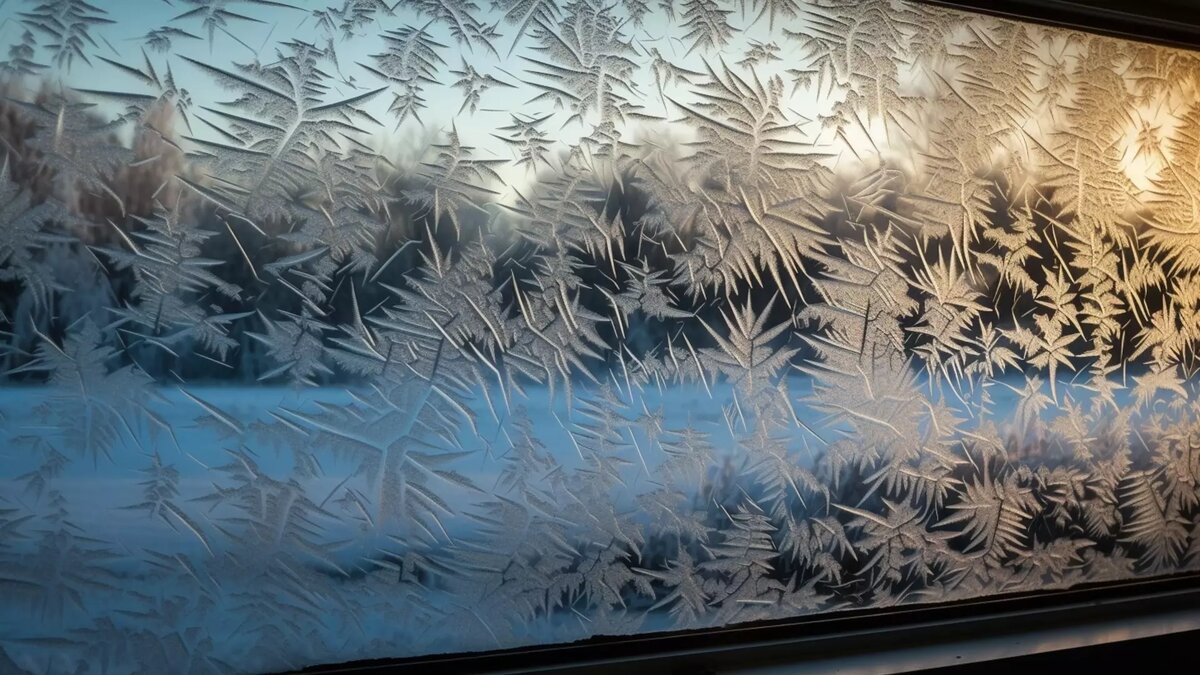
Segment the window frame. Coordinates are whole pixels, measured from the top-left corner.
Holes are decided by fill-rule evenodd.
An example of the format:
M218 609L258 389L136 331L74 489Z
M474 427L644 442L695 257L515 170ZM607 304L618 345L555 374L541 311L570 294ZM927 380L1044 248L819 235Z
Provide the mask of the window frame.
M719 628L612 637L595 637L575 643L395 659L367 660L309 667L295 672L306 675L331 675L335 673L429 672L442 673L565 671L584 673L697 673L742 672L769 673L830 672L835 668L859 672L902 672L991 661L1200 630L1200 572L1138 580L1098 583L1065 590L1030 592L924 605L825 612L787 620L756 622Z

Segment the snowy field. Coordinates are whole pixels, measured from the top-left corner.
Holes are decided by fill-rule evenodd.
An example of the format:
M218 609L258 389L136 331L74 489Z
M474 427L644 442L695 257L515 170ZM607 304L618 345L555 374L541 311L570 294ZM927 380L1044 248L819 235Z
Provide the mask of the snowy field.
M71 456L51 484L65 496L68 518L83 535L101 541L116 556L103 564L119 576L105 579L108 586L66 601L67 611L60 616L46 612L33 622L27 609L10 604L0 610L0 634L7 636L7 652L32 672L59 672L45 649L114 612L140 612L145 599L178 596L177 579L146 563L148 551L208 560L200 540L183 528L129 507L141 501L147 467L154 452L178 471L178 495L175 500L205 533L215 556L238 546L220 535L220 521L208 519L209 505L196 499L211 492L223 476L213 469L231 461L233 449L250 455L261 472L283 482L293 475L293 454L250 429L279 419L282 410L293 420L323 409L351 406L363 393L342 388L190 387L155 389L145 404L147 422L133 422L105 458ZM591 633L576 622L544 617L531 621L516 639L472 634L448 635L396 620L397 609L370 603L375 590L327 577L329 584L362 600L353 612L329 610L308 653L261 654L258 661L246 661L243 627L225 625L222 619L238 605L228 600L207 612L205 634L229 638L209 647L215 659L238 664L233 669L268 670L339 660L410 655L574 640ZM613 498L618 509L637 511L637 497L660 486L658 472L665 455L634 418L638 411L659 411L662 428L702 427L709 434L717 463L739 452L730 426L736 398L728 385L697 385L645 390L632 407L619 411L631 421L622 434L632 448ZM479 492L439 482L437 492L458 514L443 520L449 539L469 539L480 522L465 515L496 495L506 449L500 440L504 419L497 419L483 396L475 396L470 411L476 424L460 428L463 453L450 467L480 488ZM0 507L31 514L46 513L46 503L28 490L27 475L42 461L21 438L56 438L63 430L45 425L38 410L48 400L49 388L0 388L0 414L9 443L0 450ZM578 399L570 406L564 393L531 387L521 397L536 436L565 468L582 464L576 436L567 431L580 423ZM332 505L341 486L366 480L356 473L359 462L317 448L320 476L303 480L305 495L337 515ZM811 466L822 450L811 428L835 437L839 422L799 404L785 441L790 459ZM354 542L341 548L340 558L350 560L379 544L377 539L365 544L356 520L323 518L318 538L325 543ZM1016 413L1021 397L1010 387L997 385L992 393L992 417L1000 421ZM645 612L624 631L643 632L670 628L665 612ZM808 381L797 378L788 385L796 398L811 390ZM1087 395L1063 382L1058 394ZM175 664L183 657L163 652L163 664ZM422 601L436 605L442 601L435 591ZM340 642L349 630L359 637ZM576 397L590 397L588 391L576 390Z
M137 424L136 436L124 436L105 458L70 457L53 484L71 501L72 521L94 538L136 546L162 545L186 534L148 522L144 512L122 508L138 502L152 452L179 472L180 503L211 490L215 467L231 462L229 449L247 449L261 470L277 479L286 479L293 467L293 454L251 434L233 441L220 425L198 423L216 411L230 423L249 428L255 423L271 424L273 411L285 410L303 415L328 407L348 406L356 400L354 390L335 387L322 388L191 386L184 388L159 388L145 405L155 419L169 425L169 432L156 424ZM638 408L661 410L664 428L699 427L708 432L718 458L737 455L729 423L735 399L732 388L725 384L676 386L660 391L649 387L639 398ZM451 466L488 493L495 488L505 449L499 441L501 420L496 418L483 395L471 398L475 429L463 425L460 439L467 454ZM530 387L520 402L529 414L537 438L567 468L579 464L579 450L568 429L574 420L565 393ZM48 389L36 387L0 387L0 419L9 439L22 436L54 438L59 430L38 424L35 410L48 398ZM0 496L19 505L30 506L31 495L24 494L19 479L37 466L40 458L26 447L9 445L0 449ZM790 457L807 465L821 452L821 442L807 429L820 429L827 438L836 428L825 415L797 403ZM313 495L330 494L359 466L357 460L315 450L324 475L308 484ZM624 495L632 497L657 485L651 479L663 453L635 444ZM1012 415L1021 397L1008 386L992 388L992 416L1001 421ZM449 486L443 497L460 510L468 510L475 495ZM807 392L807 382L797 377L790 390ZM1025 380L1018 375L1012 384L1023 385Z
M344 388L234 387L191 387L157 389L145 405L155 418L169 425L170 433L155 424L139 423L136 437L123 437L107 458L72 457L53 483L70 501L73 522L94 537L133 546L162 546L176 537L187 541L186 534L147 521L145 512L123 509L141 500L141 483L153 452L178 471L181 504L212 489L213 469L232 461L228 449L246 449L262 471L277 479L287 479L294 465L292 453L251 432L233 441L220 424L199 423L216 411L230 423L246 428L273 422L272 412L284 410L303 415L328 407L348 406L355 401L355 391ZM463 424L460 440L468 454L450 466L487 492L496 486L504 450L498 440L502 420L496 419L483 396L475 396L470 411L476 420L474 430ZM579 452L567 429L571 423L570 406L561 391L552 398L547 388L528 388L522 401L538 438L558 461L569 467L579 462ZM731 391L718 388L712 394L699 385L674 388L661 395L650 389L642 401L649 407L662 406L670 422L688 421L718 431L726 427L722 410L732 400ZM47 388L0 388L0 413L10 438L24 436L56 437L58 430L37 424L35 411L48 397ZM23 495L19 478L35 468L41 459L27 448L11 445L0 450L0 497L31 507L31 495ZM323 476L307 483L312 495L329 494L358 468L358 460L334 455L315 447ZM650 486L645 468L652 468L660 458L647 447L644 467L632 470L626 493L631 496ZM475 495L444 484L441 496L459 510L468 510ZM796 429L798 445L811 444L801 430ZM329 532L334 540L343 537L345 532Z

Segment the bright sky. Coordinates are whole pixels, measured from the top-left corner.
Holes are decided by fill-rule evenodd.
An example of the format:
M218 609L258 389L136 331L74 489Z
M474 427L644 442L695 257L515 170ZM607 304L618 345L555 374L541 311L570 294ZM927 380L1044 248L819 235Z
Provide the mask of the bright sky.
M568 145L591 132L595 119L570 121L570 111L554 109L548 100L530 102L539 92L516 79L537 66L521 57L539 57L535 41L528 34L509 55L516 29L486 2L478 2L485 8L476 14L488 24L497 23L499 60L492 53L459 45L440 22L427 28L444 47L440 49L439 81L423 88L427 107L420 112L424 125L409 117L400 126L388 110L394 97L386 91L364 107L385 125L376 131L376 144L396 148L406 140L457 127L462 143L476 147L481 156L515 158L512 150L491 135L511 122L511 112L537 116L554 113L543 127L552 137ZM185 30L205 39L174 38L169 52L146 51L160 72L169 64L179 85L190 92L194 110L234 98L180 56L184 55L229 70L235 63L272 62L278 42L293 39L324 45L329 35L312 13L330 6L330 0L291 0L300 10L236 0L216 0L228 10L248 18L227 23L227 32L217 29L210 45L200 17L172 20L193 7L187 0L122 0L100 4L114 23L93 28L98 47L87 50L126 63L140 65L147 32L167 26ZM635 88L634 100L649 114L677 118L678 110L668 110L659 96L650 64L654 48L675 65L703 72L702 50L688 54L687 32L678 15L672 22L651 2L652 10L638 27L628 23L622 30L623 40L632 41L640 65L630 85ZM346 97L385 84L358 63L371 64L370 56L386 50L382 32L409 26L420 28L430 19L406 6L347 40L335 33L338 65L347 82L332 82L331 97ZM719 51L730 65L742 59L756 42L777 42L781 59L760 64L756 70L763 79L779 73L792 91L787 69L801 66L797 43L783 39L782 29L802 30L805 17L782 20L735 12L728 17L734 29L731 42ZM68 71L50 74L67 86L143 91L136 80L100 60L89 65L77 60ZM456 77L448 72L465 64L517 87L495 87L484 92L477 112L461 110L464 92L453 86ZM0 8L0 58L25 32L17 15L42 1L4 0ZM794 93L787 105L797 118L813 119L819 107L812 91L804 89ZM526 168L510 166L503 177L517 188L533 176ZM816 134L817 126L803 125L797 135ZM202 125L193 125L197 135L206 135ZM39 34L40 44L50 40Z
M455 42L446 25L412 9L409 2L347 39L339 32L334 33L338 64L324 67L336 75L330 82L330 101L351 96L388 84L360 64L372 64L371 56L386 51L384 31L425 27L440 44L437 82L424 85L420 122L409 116L401 122L388 110L395 97L387 90L363 106L383 125L371 131L374 144L392 158L456 127L463 145L474 146L478 156L516 159L515 151L493 135L512 122L512 113L534 117L551 116L542 127L563 149L591 133L597 120L594 108L584 120L571 120L572 111L554 108L551 100L533 100L541 92L519 80L542 68L528 58L546 59L530 30L513 49L517 29L487 0L478 0L475 15L501 35L494 43L499 56ZM209 75L180 57L186 56L230 71L239 63L273 62L280 41L299 40L324 46L331 35L313 13L334 6L340 10L343 0L288 0L299 9L259 4L250 0L212 0L210 4L240 16L214 32L211 44L201 15L176 20L203 0L94 0L114 23L94 27L91 32L97 44L86 51L141 67L143 48L161 74L169 65L179 86L189 90L193 115L203 115L202 106L219 108L237 95L220 89ZM784 31L812 33L809 16L771 17L754 13L751 2L729 2L730 42L719 49L689 51L691 31L678 11L672 20L654 2L639 26L629 21L621 28L621 40L631 43L638 66L631 77L632 101L643 106L646 114L675 120L681 112L659 96L653 66L655 50L674 66L704 72L706 58L715 65L718 58L733 66L757 47L769 47L778 58L759 62L754 69L763 82L776 73L784 79L790 121L798 123L795 140L812 141L818 132L817 114L826 112L841 91L817 93L815 85L794 89L787 70L806 67L798 42L786 38ZM146 92L134 78L95 58L90 65L77 59L68 70L47 70L49 77L69 87ZM25 32L19 15L43 4L45 0L0 0L0 60ZM464 64L515 87L493 87L483 93L477 112L462 109L465 91L453 86L457 77L449 71L461 69ZM846 128L846 140L855 149L886 146L887 132L879 118ZM145 48L147 33L168 26L198 35L201 39L174 38L168 52ZM535 177L528 167L512 163L501 169L502 178L511 187L520 190ZM1040 60L1070 59L1057 38L1040 43ZM1154 158L1131 155L1129 168L1140 176L1155 173ZM667 84L666 94L690 103L696 100L685 84ZM622 130L625 142L636 141L641 122L629 121ZM680 140L689 140L687 126L674 123L669 129ZM216 140L216 134L202 124L194 124L194 134ZM820 140L837 144L822 150L836 151L847 146L827 134ZM1034 129L1051 120L1031 119L1027 121ZM45 63L51 59L44 49L34 58ZM44 47L52 39L39 33L38 42ZM619 2L613 14L627 16ZM1131 139L1140 130L1131 125Z

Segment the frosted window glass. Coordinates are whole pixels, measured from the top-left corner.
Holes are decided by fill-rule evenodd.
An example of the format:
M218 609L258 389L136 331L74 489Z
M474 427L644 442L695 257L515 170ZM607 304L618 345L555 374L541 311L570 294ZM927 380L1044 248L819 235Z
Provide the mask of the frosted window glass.
M1200 564L1200 61L1198 54L899 2L770 0L469 0L174 1L9 0L0 10L0 662L3 673L266 672L326 662L495 649L999 594L1192 571Z

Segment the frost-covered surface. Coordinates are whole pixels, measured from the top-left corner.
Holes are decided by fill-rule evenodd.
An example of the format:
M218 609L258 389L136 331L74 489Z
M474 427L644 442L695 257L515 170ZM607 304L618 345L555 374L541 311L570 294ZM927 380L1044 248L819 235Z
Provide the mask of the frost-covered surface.
M300 3L211 0L143 4L12 0L1 7L0 128L0 672L262 672L331 661L489 649L1041 589L1195 570L1200 563L1200 100L1198 55L895 2L825 0L535 0Z

